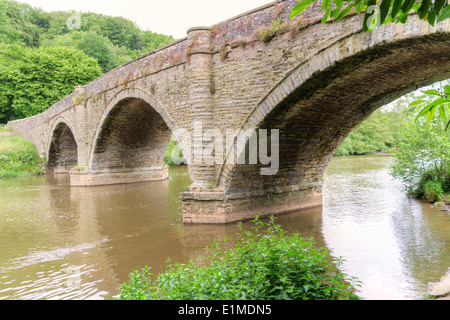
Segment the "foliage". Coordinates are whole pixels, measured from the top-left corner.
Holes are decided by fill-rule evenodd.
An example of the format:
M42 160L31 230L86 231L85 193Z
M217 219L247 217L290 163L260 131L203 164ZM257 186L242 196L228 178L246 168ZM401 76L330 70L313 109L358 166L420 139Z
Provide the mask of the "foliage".
M12 45L0 44L0 122L7 121L11 119L32 116L43 111L64 97L73 92L74 86L83 85L93 80L102 74L97 62L80 51L69 47L29 48Z
M28 5L9 0L0 0L0 43L15 44L28 47L54 46L55 42L59 45L70 46L81 50L90 56L97 59L104 73L134 58L173 42L173 37L142 30L131 21L121 17L114 17L93 13L79 13L80 24L78 28L69 28L68 21L75 12L64 11L44 12L40 9L34 8Z
M417 197L426 197L425 190L428 181L440 182L443 192L450 192L450 133L445 130L446 121L440 115L429 121L419 117L415 122L413 117L417 112L418 105L412 104L408 110L411 120L404 130L404 139L399 145L395 153L395 161L391 168L391 172L393 176L401 178L404 183L405 189L409 195ZM429 191L433 190L437 190L437 185L429 183L427 187Z
M30 141L17 136L8 136L4 137L0 137L0 178L13 177L21 175L26 175L40 173L43 171L42 166L43 162L40 158L33 143Z
M201 299L226 300L231 299L235 300L304 299L359 299L354 293L354 287L349 281L353 283L358 280L349 278L338 269L343 260L333 258L327 248L315 248L314 240L301 238L298 234L288 235L271 218L269 223L265 224L255 217L253 231L239 232L233 240L226 239L225 244L215 243L211 248L210 254L202 260L185 264L176 263L168 266L168 270L156 276L150 273L147 266L141 272L133 271L130 275L130 280L122 285L120 300L143 300L147 299L166 300L192 300Z
M3 42L13 44L23 44L27 46L35 46L36 44L42 22L38 17L42 12L38 9L32 9L29 5L7 0L0 0L0 42Z
M176 165L184 163L186 163L186 161L183 157L183 153L182 152L177 144L176 140L171 140L166 151L164 158L164 163L170 165Z
M350 0L323 0L321 9L323 13L322 24L329 20L338 21L345 17L354 9L357 13L365 12L363 31L372 31L374 27L378 26L384 23L394 22L395 23L406 23L409 14L412 10L416 11L420 19L426 20L432 26L450 17L450 7L447 0L437 0L435 1L427 0ZM292 9L290 18L294 18L309 7L312 4L319 0L300 0L298 4Z
M424 189L424 193L425 199L429 201L435 203L433 202L441 201L443 196L443 191L441 183L438 181L429 180L425 182Z
M11 132L12 130L12 128L7 126L1 125L0 126L0 132Z
M409 105L413 106L417 105L423 108L418 114L417 118L422 117L426 117L427 121L430 122L434 119L437 110L442 119L447 120L446 126L444 127L447 131L450 124L450 118L448 121L445 109L450 106L450 82L446 82L448 84L440 83L440 88L436 89L430 89L421 92L424 94Z
M362 123L356 127L342 143L336 151L334 156L355 155L364 154L390 150L398 145L402 139L403 135L402 131L403 125L407 119L400 111L384 111L378 109L367 119Z
M43 111L73 91L75 85L84 85L104 73L137 57L174 41L173 37L142 30L131 21L121 17L114 17L93 13L81 13L61 11L46 12L28 5L9 0L0 0L0 124L18 118L31 116ZM74 14L79 16L79 25L72 26L68 23Z

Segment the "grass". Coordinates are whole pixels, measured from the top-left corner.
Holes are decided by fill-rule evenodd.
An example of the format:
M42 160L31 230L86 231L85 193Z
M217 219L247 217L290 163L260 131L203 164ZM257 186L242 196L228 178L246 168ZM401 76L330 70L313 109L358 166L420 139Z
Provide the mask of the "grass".
M0 132L11 132L12 130L12 128L5 126L7 125L1 125L0 123Z
M43 165L46 161L39 158L35 145L30 141L20 137L12 135L13 136L0 137L0 178L5 178L30 175L35 174L40 174L44 172Z

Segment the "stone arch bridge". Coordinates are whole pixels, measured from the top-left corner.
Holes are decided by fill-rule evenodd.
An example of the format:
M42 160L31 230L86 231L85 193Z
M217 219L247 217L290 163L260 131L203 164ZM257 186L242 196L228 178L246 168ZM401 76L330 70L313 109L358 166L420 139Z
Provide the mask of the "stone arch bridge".
M450 18L434 27L412 15L406 24L387 24L370 33L362 32L363 16L355 13L338 22L321 23L320 3L316 3L297 18L290 20L288 15L297 0L285 0L271 3L212 26L191 28L184 39L140 57L107 73L83 87L76 87L74 92L41 114L9 123L15 132L33 141L40 155L47 157L49 170L70 172L71 186L82 186L168 179L168 169L163 164L163 157L170 139L174 135L184 153L193 155L214 145L213 157L229 140L203 134L208 130L224 133L228 129L247 131L265 129L270 133L277 132L279 140L269 143L272 151L276 149L278 160L275 174L263 175L260 169L267 167L267 163L247 161L241 164L237 160L224 162L190 161L188 170L193 184L182 194L184 223L223 223L287 212L321 204L321 177L335 150L352 129L364 120L376 109L407 93L450 76ZM241 155L250 154L251 136L243 140L248 147L240 149ZM224 154L227 160L232 151Z

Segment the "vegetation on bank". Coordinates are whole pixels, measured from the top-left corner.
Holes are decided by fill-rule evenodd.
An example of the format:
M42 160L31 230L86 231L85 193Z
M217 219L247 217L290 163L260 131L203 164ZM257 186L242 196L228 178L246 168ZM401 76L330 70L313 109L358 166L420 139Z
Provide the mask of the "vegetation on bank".
M7 126L1 125L0 123L0 132L11 132L12 130L13 129Z
M256 217L252 222L254 226L252 231L238 232L234 239L225 239L224 244L215 243L210 249L207 256L187 264L177 263L168 265L166 271L156 276L146 267L141 271L134 270L130 275L130 280L122 285L119 299L124 300L284 300L317 300L360 299L355 293L355 287L360 285L356 278L351 278L338 269L343 260L332 256L330 250L325 247L316 249L314 240L301 238L298 234L287 235L280 226L275 224L273 216L266 225Z
M23 176L34 174L40 174L44 172L45 160L40 158L33 143L30 141L14 135L10 135L6 136L0 136L0 178Z
M435 89L423 91L422 95L416 99L405 109L405 113L409 118L404 127L404 139L399 145L395 153L395 162L390 170L394 177L399 177L403 181L406 192L411 196L425 199L432 202L438 202L442 201L445 194L450 192L450 132L448 128L449 119L446 114L444 108L432 109L432 103L440 91L434 92ZM425 111L426 118L422 117L423 104L428 104L428 116ZM450 84L444 87L450 94ZM440 105L434 104L435 107Z

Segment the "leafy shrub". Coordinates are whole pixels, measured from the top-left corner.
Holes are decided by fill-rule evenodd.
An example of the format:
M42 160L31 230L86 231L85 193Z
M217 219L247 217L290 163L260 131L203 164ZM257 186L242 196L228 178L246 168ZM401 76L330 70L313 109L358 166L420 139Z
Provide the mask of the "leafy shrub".
M0 178L3 178L39 173L43 171L40 165L44 162L39 156L33 143L30 141L17 136L9 136L5 137L0 137Z
M424 188L424 193L425 199L434 203L434 202L441 201L443 196L443 191L442 187L441 182L437 181L429 180L425 183Z
M172 300L204 300L208 299L219 300L264 300L275 299L279 300L290 299L314 300L327 299L359 299L354 293L354 283L359 282L354 278L349 278L338 269L343 260L333 258L327 248L316 248L314 240L301 238L298 234L288 235L271 219L269 223L265 224L256 218L254 222L254 232L239 232L233 240L226 239L224 244L215 243L212 247L209 255L196 262L169 264L167 271L156 276L150 273L147 266L140 272L135 270L130 275L130 280L122 285L120 299L127 300L163 299Z
M170 165L185 163L187 161L183 158L183 154L176 141L175 140L171 140L166 151L164 158L164 163Z

